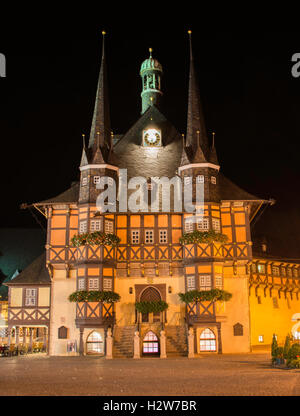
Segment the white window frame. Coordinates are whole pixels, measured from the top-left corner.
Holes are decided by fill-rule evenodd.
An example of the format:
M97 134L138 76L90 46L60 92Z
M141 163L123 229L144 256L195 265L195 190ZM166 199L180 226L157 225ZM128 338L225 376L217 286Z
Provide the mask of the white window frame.
M82 186L87 186L88 182L88 177L83 177L82 180Z
M25 306L36 306L37 302L37 289L35 288L26 288L25 291Z
M91 290L99 290L99 278L89 278L88 281L88 288L89 292Z
M105 227L104 229L106 234L112 234L114 231L114 226L113 221L109 220L105 220Z
M154 230L152 229L147 229L149 230L145 230L145 244L154 244Z
M215 176L211 176L211 182L212 184L216 184L216 177Z
M197 219L196 226L197 224L197 230L200 231L208 231L209 229L209 218L207 217L202 217L201 219Z
M114 178L110 177L108 177L108 186L113 186L114 182Z
M135 230L131 230L131 243L134 244L139 244L140 242L140 230L134 229Z
M223 289L223 277L221 275L217 275L216 277L215 275L215 287L218 289Z
M186 220L185 218L184 225L184 229L185 233L189 233L193 232L194 228L194 224L192 220L190 220L187 218Z
M93 183L96 185L100 183L101 177L99 176L94 176L93 179Z
M85 280L84 278L80 278L79 280L78 278L78 290L85 290Z
M205 179L204 175L198 175L196 178L196 183L204 183Z
M187 291L195 290L196 288L196 280L194 275L190 276L187 276Z
M192 182L192 178L189 176L184 176L184 185L190 185Z
M259 264L258 263L257 268L258 273L265 274L266 270L266 266L263 264Z
M87 221L85 220L81 221L79 223L79 234L83 234L87 232Z
M209 275L203 275L199 276L199 282L200 292L201 290L205 290L207 291L212 289L211 276Z
M112 291L112 279L110 278L103 278L103 291Z
M159 232L159 242L160 244L164 244L168 243L168 230L166 229L160 229Z
M216 218L212 218L212 226L213 230L215 230L217 232L221 232L221 224L220 219Z
M92 232L101 231L102 229L102 220L100 219L92 219L90 222L90 231Z
M264 336L263 335L259 335L258 338L258 342L263 343L264 341Z
M280 276L280 270L279 266L272 266L272 274L275 276Z

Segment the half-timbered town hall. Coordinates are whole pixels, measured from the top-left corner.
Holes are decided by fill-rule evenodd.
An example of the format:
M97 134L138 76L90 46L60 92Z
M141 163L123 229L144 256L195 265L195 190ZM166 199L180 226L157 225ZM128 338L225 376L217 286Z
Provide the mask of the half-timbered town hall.
M163 67L151 54L140 65L141 96L136 98L140 108L140 116L124 135L112 135L110 111L110 99L104 42L94 110L89 138L83 138L82 156L78 155L79 180L61 194L33 205L47 220L47 237L45 253L9 283L8 326L8 344L31 344L37 337L50 355L87 354L105 355L109 358L136 358L146 356L195 356L202 353L240 353L252 351L271 344L274 333L280 342L291 331L296 339L299 335L297 320L300 312L299 290L300 262L263 255L254 255L251 234L251 223L263 205L273 203L251 194L236 185L222 173L222 155L217 155L213 134L207 134L202 111L193 59L191 33L189 33L190 49L188 100L186 132L183 136L161 111L160 100L164 92ZM174 210L175 185L171 192L169 209L161 210L162 191L158 195L156 209L151 209L151 193L157 185L153 178L179 178L182 185L190 185L193 202L196 194L196 185L203 185L202 214L198 216L184 210ZM145 177L148 199L147 210L120 210L121 201L119 197L121 192L120 173L126 171L127 184L132 178ZM107 179L106 187L116 183L115 211L100 209L97 203L103 177ZM128 190L128 200L132 197L135 187Z

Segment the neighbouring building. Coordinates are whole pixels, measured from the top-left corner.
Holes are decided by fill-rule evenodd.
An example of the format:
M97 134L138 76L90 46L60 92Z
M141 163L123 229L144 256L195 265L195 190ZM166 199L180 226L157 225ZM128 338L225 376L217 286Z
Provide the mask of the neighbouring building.
M102 59L90 136L87 144L84 140L80 165L81 179L60 195L33 205L48 218L46 252L9 283L9 307L8 314L9 342L28 342L29 331L38 330L45 340L50 355L85 354L104 354L108 329L112 329L113 357L134 357L134 337L139 337L140 355L159 355L163 329L166 343L166 355L187 355L188 333L194 336L195 353L245 353L271 344L273 333L281 342L290 331L296 339L300 334L297 321L300 317L300 261L276 258L267 255L253 256L250 223L264 204L273 202L250 194L225 177L221 171L213 138L209 140L205 127L197 84L190 37L190 64L186 135L182 135L160 110L163 70L160 63L151 55L141 64L141 115L134 125L123 135L114 136L111 132L106 61L103 42ZM104 176L118 182L121 169L127 169L127 180L137 177L144 177L149 195L157 183L150 178L179 178L185 186L191 184L193 201L196 193L196 184L204 184L203 215L191 221L193 214L184 211L176 212L173 207L175 188L170 208L166 211L100 212L95 201L102 190L97 188ZM194 290L209 291L213 289L225 290L233 295L229 301L205 301L182 303L178 294ZM97 231L115 235L121 240L116 246L90 244L72 245L72 238ZM107 303L98 300L69 302L68 296L75 291L116 292L121 297L119 302ZM182 244L181 237L196 230L203 232L211 231L227 236L227 242L191 242ZM165 311L139 312L135 303L164 301L169 305ZM135 192L132 188L128 193L129 198ZM157 203L165 196L160 193Z

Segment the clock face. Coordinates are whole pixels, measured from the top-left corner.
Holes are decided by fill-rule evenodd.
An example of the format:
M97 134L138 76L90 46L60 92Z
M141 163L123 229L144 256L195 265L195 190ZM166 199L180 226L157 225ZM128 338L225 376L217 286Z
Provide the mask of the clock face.
M161 144L161 133L159 130L153 129L147 129L146 131L145 129L143 136L144 142L144 146L160 146Z

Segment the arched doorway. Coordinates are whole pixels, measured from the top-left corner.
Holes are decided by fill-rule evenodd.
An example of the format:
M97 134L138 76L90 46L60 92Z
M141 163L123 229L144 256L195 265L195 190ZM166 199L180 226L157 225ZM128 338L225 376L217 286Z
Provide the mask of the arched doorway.
M146 301L148 302L153 301L159 301L161 300L161 296L158 290L151 286L149 287L148 287L142 292L140 296L140 300L141 302ZM153 313L153 322L160 322L161 315L160 312L156 312L158 313ZM149 313L145 313L143 314L142 315L142 322L149 322Z
M103 354L104 352L104 344L102 334L96 331L93 331L88 337L86 343L86 347L87 354Z
M145 336L143 340L143 355L148 356L158 356L160 353L160 347L159 340L155 333L151 331L148 331Z
M208 328L207 328L203 330L200 335L200 352L216 352L216 337L213 331Z

